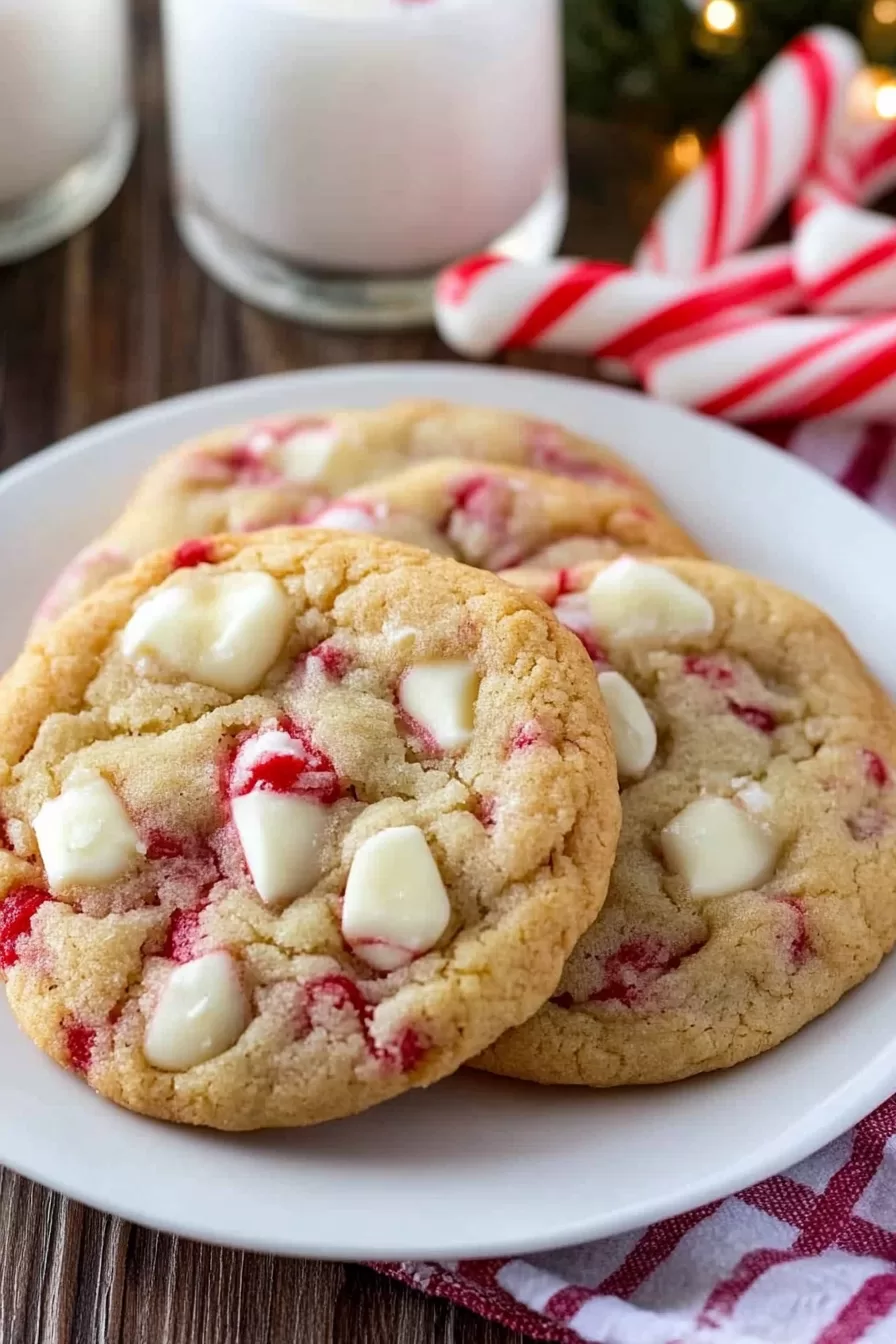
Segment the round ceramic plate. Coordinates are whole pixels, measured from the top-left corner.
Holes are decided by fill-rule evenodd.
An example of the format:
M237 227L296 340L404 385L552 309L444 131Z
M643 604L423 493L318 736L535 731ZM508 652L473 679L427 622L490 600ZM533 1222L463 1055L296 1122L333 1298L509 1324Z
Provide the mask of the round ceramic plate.
M91 1205L176 1234L257 1250L345 1259L481 1257L543 1249L618 1232L686 1210L776 1172L834 1138L896 1089L895 956L835 1009L774 1052L736 1069L673 1086L601 1092L520 1084L468 1072L357 1117L313 1129L235 1136L179 1128L138 1118L101 1100L38 1052L0 1009L0 1162ZM797 462L742 433L631 394L574 380L463 366L396 365L321 370L223 387L152 407L74 437L0 478L0 573L4 574L0 667L12 660L32 610L62 563L112 517L142 470L163 450L182 438L264 412L375 405L413 394L518 408L607 441L653 480L674 511L711 554L778 581L822 605L842 624L881 679L895 687L896 634L891 621L896 532L859 502Z

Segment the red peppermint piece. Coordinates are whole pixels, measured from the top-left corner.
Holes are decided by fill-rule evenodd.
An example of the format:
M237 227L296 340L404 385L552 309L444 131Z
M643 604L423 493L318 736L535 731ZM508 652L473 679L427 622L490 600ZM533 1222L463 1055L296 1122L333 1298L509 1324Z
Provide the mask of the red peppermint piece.
M556 597L555 599L578 592L578 585L575 570L568 568L562 568L556 572L555 578L557 587Z
M486 831L492 831L496 825L498 806L498 799L493 795L482 795L478 799L474 809L474 814Z
M485 562L493 569L508 568L520 563L525 554L516 542L509 538L509 523L516 493L508 480L482 472L457 480L451 488L451 507L442 527L450 539L473 559Z
M174 568L192 568L204 563L211 563L215 557L215 551L213 543L209 539L203 538L186 540L173 552L172 563Z
M794 928L790 942L789 953L794 966L799 967L805 964L813 954L813 949L808 929L807 918L804 904L799 898L790 896L781 896L772 898L789 909L793 915Z
M257 733L245 738L238 747L230 772L229 795L236 798L258 789L313 798L325 806L335 803L342 794L339 778L329 757L314 746L309 730L288 720L263 725Z
M8 969L15 965L19 958L18 943L20 938L30 933L33 919L38 909L46 902L52 899L47 892L32 886L23 886L11 889L0 905L0 968Z
M778 725L775 716L768 710L758 706L748 705L743 705L729 699L728 704L731 711L737 717L751 727L767 734L773 733Z
M872 750L866 748L861 751L862 763L866 779L871 783L880 788L886 787L890 781L890 775L888 767L880 755Z
M267 460L266 449L259 439L257 447L247 441L233 445L220 460L226 468L232 483L243 487L272 485L277 484L281 478L279 470Z
M178 909L173 912L169 924L165 941L160 955L181 965L193 959L200 932L200 919L204 906L192 909Z
M97 1034L95 1029L78 1022L73 1022L63 1027L66 1051L71 1069L81 1074L86 1074L90 1067Z
M384 1068L404 1073L410 1072L420 1063L428 1048L417 1030L410 1026L403 1027L392 1040L382 1044L375 1041L370 1033L375 1006L367 1000L359 986L347 976L339 973L330 973L308 982L302 987L299 1011L300 1029L307 1030L325 1024L328 1011L335 1012L351 1011L357 1021L368 1051Z
M408 1026L401 1029L396 1037L385 1045L376 1048L375 1053L382 1063L392 1067L401 1074L410 1073L420 1064L427 1051L427 1046L415 1028Z
M705 942L699 941L679 951L651 934L625 942L614 952L607 957L603 966L604 978L602 986L579 1002L618 1003L625 1007L634 1007L650 987L662 977L678 968L684 960L699 951ZM568 992L562 992L551 1000L559 1007L568 1009L577 1005L574 996Z
M684 658L683 667L686 674L697 676L706 681L714 688L719 689L731 686L735 680L733 670L723 662L710 656L691 655Z
M551 745L551 740L547 731L539 721L532 720L518 727L510 741L509 754L538 747Z
M182 858L186 856L188 846L184 838L179 836L168 833L160 829L154 829L149 832L146 842L146 859L151 860Z
M306 666L309 661L314 660L319 664L326 676L335 681L339 681L344 677L351 667L351 655L332 640L327 640L313 648L301 656L300 663Z

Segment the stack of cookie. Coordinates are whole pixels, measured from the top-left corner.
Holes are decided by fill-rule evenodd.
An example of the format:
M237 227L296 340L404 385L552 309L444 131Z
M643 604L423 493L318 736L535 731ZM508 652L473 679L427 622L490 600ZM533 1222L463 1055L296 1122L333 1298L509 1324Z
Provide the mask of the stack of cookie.
M516 414L410 402L383 410L268 421L176 448L146 476L121 518L70 566L42 607L25 650L0 684L0 963L13 1013L35 1042L105 1096L148 1115L229 1129L313 1123L347 1114L443 1077L464 1064L546 1083L655 1083L733 1064L779 1043L869 974L896 939L896 713L832 622L796 596L708 561L631 468L595 443Z

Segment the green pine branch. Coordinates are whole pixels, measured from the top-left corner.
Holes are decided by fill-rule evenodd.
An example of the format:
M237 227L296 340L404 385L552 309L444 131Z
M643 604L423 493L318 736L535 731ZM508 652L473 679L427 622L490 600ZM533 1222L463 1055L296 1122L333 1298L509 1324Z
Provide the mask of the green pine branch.
M746 30L738 48L726 55L706 56L693 44L694 14L682 0L565 0L568 95L570 110L584 115L646 121L667 132L689 124L705 131L714 129L777 51L806 28L823 22L859 30L860 0L742 0Z

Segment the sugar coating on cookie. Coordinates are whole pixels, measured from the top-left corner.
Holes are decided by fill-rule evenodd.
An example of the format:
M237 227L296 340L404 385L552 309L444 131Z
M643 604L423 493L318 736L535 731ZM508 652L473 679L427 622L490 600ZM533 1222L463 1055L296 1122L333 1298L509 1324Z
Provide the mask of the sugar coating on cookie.
M554 990L564 958L603 900L618 829L619 808L609 731L587 657L540 602L492 577L415 550L368 538L286 531L214 539L197 565L160 552L109 584L28 646L0 689L0 965L14 1014L37 1044L108 1098L153 1116L232 1129L310 1123L356 1111L444 1075L536 1009Z
M601 487L610 484L632 491L646 509L660 508L649 485L627 463L602 446L551 423L509 411L460 406L438 401L406 400L376 410L342 411L264 417L253 423L229 427L189 442L164 455L145 475L123 513L104 534L71 562L47 595L38 614L38 621L52 620L114 575L126 571L135 560L156 549L183 546L182 561L201 562L203 538L219 532L237 532L294 523L356 485L393 473L414 462L449 457L527 467Z
M316 526L342 528L411 542L478 567L495 570L523 564L551 567L620 555L623 550L640 554L700 555L699 547L658 506L648 505L631 488L614 482L596 483L575 482L545 473L497 464L476 466L459 459L443 459L413 467L361 487L309 513L307 520Z
M665 1081L736 1063L778 1044L871 973L896 940L896 711L831 621L811 605L763 581L705 561L631 559L558 571L517 570L506 577L541 595L582 642L592 659L617 741L623 822L608 898L596 924L578 941L553 1000L527 1024L508 1033L477 1062L487 1069L542 1081L606 1085Z

